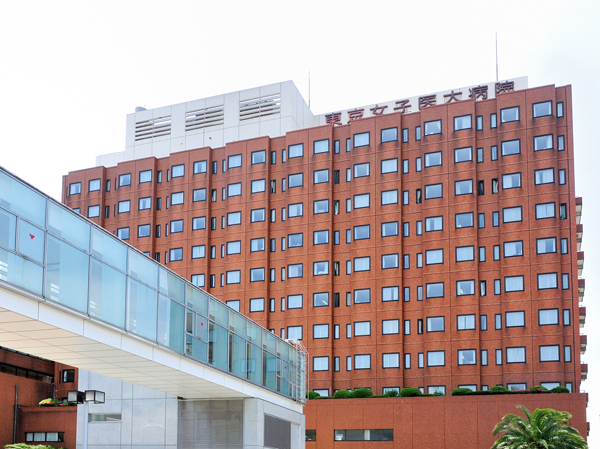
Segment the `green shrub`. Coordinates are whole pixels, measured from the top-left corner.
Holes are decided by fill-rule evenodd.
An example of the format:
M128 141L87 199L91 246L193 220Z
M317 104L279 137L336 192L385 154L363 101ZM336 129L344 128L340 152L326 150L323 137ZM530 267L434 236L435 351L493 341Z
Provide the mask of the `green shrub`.
M433 393L433 396L446 396L444 392L438 391L437 391Z
M383 397L397 397L399 396L399 392L396 390L390 390L383 394Z
M501 386L494 386L489 389L490 392L495 393L507 393L510 391L506 388Z
M569 389L563 386L556 386L549 391L552 393L570 393Z
M331 399L334 397L330 396L319 396L315 399Z
M473 394L473 391L471 389L467 388L457 388L453 390L452 389L451 395L454 396L468 395Z
M403 388L400 392L400 396L403 397L408 397L421 396L424 394L417 388Z
M308 391L306 394L307 399L316 399L321 396L320 395L319 393L312 391Z
M373 394L371 390L367 388L357 388L346 397L351 398L367 398L373 396Z
M334 399L340 399L349 397L350 393L349 391L345 390L339 390L335 392L333 396Z
M545 387L541 386L532 386L528 391L531 393L539 393L546 392L549 390Z
M12 444L4 445L5 449L61 449L54 446L44 445L29 445L25 443L15 443L17 444Z

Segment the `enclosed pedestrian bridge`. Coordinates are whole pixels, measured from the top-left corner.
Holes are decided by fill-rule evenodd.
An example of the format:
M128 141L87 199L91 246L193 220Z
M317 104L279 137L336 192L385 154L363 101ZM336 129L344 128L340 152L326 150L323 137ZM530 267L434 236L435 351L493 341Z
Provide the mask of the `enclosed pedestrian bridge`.
M307 355L301 344L284 341L75 212L38 191L0 167L0 345L154 389L187 399L257 398L299 412L305 399Z

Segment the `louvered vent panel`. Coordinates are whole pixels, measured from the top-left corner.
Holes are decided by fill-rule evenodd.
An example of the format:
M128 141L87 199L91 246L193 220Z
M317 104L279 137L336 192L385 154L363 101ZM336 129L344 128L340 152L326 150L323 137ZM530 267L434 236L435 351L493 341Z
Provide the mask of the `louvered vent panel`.
M224 124L224 105L212 107L186 112L186 122L185 129L188 131L210 127Z
M276 95L265 96L250 100L240 102L240 121L252 119L272 115L279 114L280 112L281 101L280 94L274 94Z
M166 116L139 122L136 122L135 131L135 141L145 140L157 137L169 135L171 130L171 116Z

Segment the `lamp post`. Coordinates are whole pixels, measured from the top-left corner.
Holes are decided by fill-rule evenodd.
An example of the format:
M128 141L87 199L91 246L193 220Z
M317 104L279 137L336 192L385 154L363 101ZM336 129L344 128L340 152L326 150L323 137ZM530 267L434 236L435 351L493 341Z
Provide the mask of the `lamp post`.
M99 404L105 402L105 392L94 390L86 390L85 392L77 391L68 391L67 398L68 402L74 402L78 404L83 404L84 412L84 426L82 439L83 443L82 445L83 449L87 449L88 445L88 435L89 413L89 403Z

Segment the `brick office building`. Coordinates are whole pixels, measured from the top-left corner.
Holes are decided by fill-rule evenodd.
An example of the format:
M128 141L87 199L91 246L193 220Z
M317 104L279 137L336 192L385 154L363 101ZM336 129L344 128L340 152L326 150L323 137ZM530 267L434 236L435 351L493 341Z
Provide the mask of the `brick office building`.
M581 200L575 197L570 86L526 88L526 79L520 78L316 116L311 113L291 83L282 83L128 115L126 151L98 157L98 167L69 173L63 180L63 202L163 263L282 337L301 339L311 355L310 389L329 395L338 389L370 388L378 395L390 388L419 387L428 392L449 391L461 385L482 390L498 384L512 389L562 385L577 393L588 367L579 360L585 341L578 330L585 317L581 273L583 253L579 252Z

